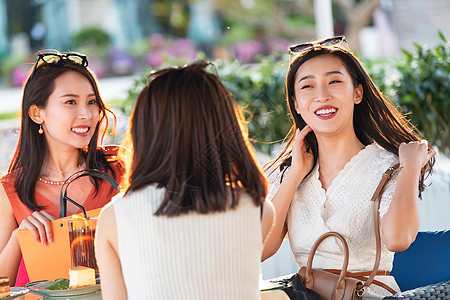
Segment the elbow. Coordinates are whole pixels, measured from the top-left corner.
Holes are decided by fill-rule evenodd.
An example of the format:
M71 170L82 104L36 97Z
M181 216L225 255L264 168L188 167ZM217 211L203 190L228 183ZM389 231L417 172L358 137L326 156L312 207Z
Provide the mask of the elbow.
M413 243L416 238L419 228L418 223L410 224L406 224L402 223L401 225L397 224L389 224L385 222L382 222L380 230L381 236L382 241L388 250L392 252L401 252L406 250Z
M274 255L277 251L277 249L269 249L265 247L264 247L262 252L261 261L262 262L263 262L267 259Z
M397 235L393 235L386 237L382 238L383 242L388 250L392 252L400 252L404 251L409 248L409 247L415 239L416 235L417 234L410 234L412 235L404 234L399 234Z
M9 279L9 283L11 287L14 287L15 286L16 278L14 277L15 278L10 277Z
M404 251L409 248L409 247L411 243L407 241L392 241L394 242L385 243L386 246L389 251L394 252L400 252Z

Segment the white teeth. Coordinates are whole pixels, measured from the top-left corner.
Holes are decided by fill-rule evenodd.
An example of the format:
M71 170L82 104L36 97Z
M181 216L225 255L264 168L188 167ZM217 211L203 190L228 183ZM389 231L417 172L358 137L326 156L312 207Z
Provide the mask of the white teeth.
M334 108L329 108L325 109L321 109L315 112L318 115L329 115L336 112L336 109Z
M85 128L72 128L72 131L78 133L85 133L87 132L89 128L87 127L83 127Z

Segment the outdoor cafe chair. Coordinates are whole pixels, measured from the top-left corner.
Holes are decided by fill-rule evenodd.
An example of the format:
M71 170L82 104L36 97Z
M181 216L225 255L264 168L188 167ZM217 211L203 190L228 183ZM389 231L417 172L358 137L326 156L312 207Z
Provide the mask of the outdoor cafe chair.
M442 230L440 231L423 231L419 232L415 240L408 249L402 252L395 253L394 257L393 268L391 273L395 278L402 292L392 296L385 297L384 299L450 299L450 230Z

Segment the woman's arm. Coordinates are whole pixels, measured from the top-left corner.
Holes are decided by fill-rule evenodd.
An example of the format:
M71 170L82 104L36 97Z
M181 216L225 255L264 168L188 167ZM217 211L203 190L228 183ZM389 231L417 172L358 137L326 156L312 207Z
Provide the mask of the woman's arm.
M400 164L398 177L396 186L392 201L387 212L382 218L380 231L383 242L390 251L397 252L406 250L416 237L419 227L418 190L420 174L421 170L433 155L437 154L434 150L428 151L428 143L424 140L421 142L411 142L407 144L402 143L399 148L399 156Z
M107 299L115 300L116 299L121 300L127 299L127 294L118 253L118 244L116 220L113 206L108 204L101 212L96 230L95 247L96 257L101 279L102 298Z
M12 208L2 184L0 184L0 275L9 277L11 286L14 286L21 258L22 257L17 236L18 226L14 216Z
M265 243L266 239L271 232L272 229L274 224L275 218L275 212L273 204L269 201L265 201L264 205L263 206L263 213L261 223L262 221L262 228L263 246Z
M277 192L271 200L275 210L275 221L270 233L266 238L263 249L262 259L263 261L277 252L287 232L286 218L289 207L294 194L299 184L308 173L312 167L313 161L313 155L306 150L306 145L304 141L305 137L311 130L307 124L301 131L297 129L295 141L292 147L292 163L289 172L286 172Z

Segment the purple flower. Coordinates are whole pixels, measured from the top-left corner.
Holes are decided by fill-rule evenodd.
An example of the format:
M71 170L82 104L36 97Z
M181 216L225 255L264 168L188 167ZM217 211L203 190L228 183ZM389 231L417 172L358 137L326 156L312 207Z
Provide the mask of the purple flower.
M136 60L132 55L122 51L118 49L113 48L111 52L111 68L114 73L119 74L127 74L132 73L135 63Z
M234 52L237 59L244 63L249 63L253 61L255 55L259 54L263 54L264 47L263 46L262 42L261 42L257 40L250 40L248 41L240 42L235 44L234 48Z
M197 51L194 44L188 39L180 38L175 40L171 46L167 49L167 53L169 57L169 58L173 59L182 60L192 60L196 58L197 56Z
M13 69L11 76L11 84L14 86L22 86L28 74L27 75L29 68L22 65L19 65Z
M107 67L106 67L104 62L101 60L97 58L97 59L89 61L89 67L96 76L96 77L100 78L104 77L107 72Z
M160 50L155 49L149 51L146 56L146 60L147 64L151 66L153 68L157 68L159 67L164 63L162 54Z
M159 33L154 33L156 34L152 34L152 35L150 38L150 46L153 48L159 48L163 47L165 43L165 39L163 35Z
M269 53L275 53L280 51L283 52L283 53L288 51L288 47L293 44L289 40L283 39L278 39L274 40L269 40L267 43L267 48Z

